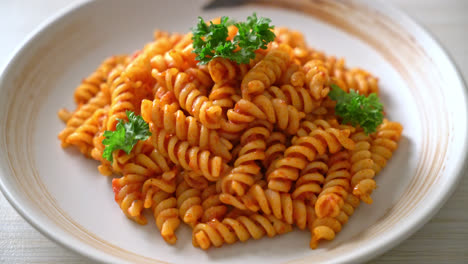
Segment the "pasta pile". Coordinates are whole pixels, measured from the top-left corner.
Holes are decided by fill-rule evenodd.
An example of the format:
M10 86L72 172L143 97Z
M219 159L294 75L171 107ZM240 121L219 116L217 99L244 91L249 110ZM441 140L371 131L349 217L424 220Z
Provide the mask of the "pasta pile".
M97 169L105 176L120 175L111 182L116 202L127 217L140 224L147 224L142 210L149 210L153 213L156 225L165 241L171 244L176 242L176 231L182 221L193 229L192 244L203 249L265 236L271 237L291 231L294 226L311 232L310 248L316 248L320 240L332 240L362 201L368 204L372 203L371 195L376 186L375 177L386 165L396 148L403 129L399 123L384 120L375 133L368 135L359 127L343 124L334 109L336 102L327 97L332 83L348 92L352 89L364 95L379 92L377 78L362 69L346 67L344 61L307 47L302 33L284 28L274 28L275 40L268 44L268 48L256 50L256 57L247 64L238 64L225 58L215 58L206 65L199 65L192 50L192 35L156 31L154 40L132 56L121 55L108 58L75 89L74 97L77 107L72 113L62 108L57 115L67 124L59 136L63 147L76 146L85 156L101 162ZM129 154L121 150L113 151L113 163L103 158L105 131L114 131L119 120L127 120L127 110L139 115L149 124L151 135L147 140L139 140ZM230 39L237 33L231 26L229 32Z

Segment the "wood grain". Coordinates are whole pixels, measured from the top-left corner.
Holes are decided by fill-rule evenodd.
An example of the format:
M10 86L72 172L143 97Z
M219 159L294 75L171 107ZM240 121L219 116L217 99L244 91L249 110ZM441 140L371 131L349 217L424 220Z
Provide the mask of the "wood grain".
M468 178L464 177L461 181L458 188L454 194L435 217L415 234L398 246L369 263L468 263ZM93 263L93 262L61 247L49 240L33 228L19 216L0 193L0 263ZM413 17L434 34L447 49L459 67L465 79L468 79L468 38L467 30L468 24L468 1L452 0L441 1L433 0L392 0L393 3ZM0 53L0 65L5 65L14 49L38 24L72 2L59 0L37 1L17 0L19 1L0 1L0 16L4 23L0 23L0 30L5 36Z

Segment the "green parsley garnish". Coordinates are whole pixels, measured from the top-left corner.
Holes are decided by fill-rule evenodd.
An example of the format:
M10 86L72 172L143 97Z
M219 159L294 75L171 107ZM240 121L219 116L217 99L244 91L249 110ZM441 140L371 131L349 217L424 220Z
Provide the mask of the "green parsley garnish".
M116 150L120 149L124 151L129 154L138 140L144 140L148 139L151 134L149 130L149 125L145 122L141 116L136 116L134 112L126 111L126 114L129 121L124 123L124 120L119 120L115 131L105 131L103 135L104 135L105 139L103 139L102 144L106 146L103 152L103 157L112 163L113 159L112 153Z
M206 64L214 58L219 57L229 59L239 64L246 64L256 57L255 51L259 49L266 49L268 43L274 41L275 35L272 30L274 26L270 25L271 19L262 17L258 18L255 13L248 17L246 22L239 22L234 24L238 28L238 32L232 41L227 40L228 34L228 26L234 23L228 17L223 16L219 24L213 24L211 21L208 26L203 19L199 16L197 26L192 28L193 36L193 52L197 54L196 60L199 60L199 64Z
M348 94L336 85L332 84L331 87L332 89L329 93L329 97L333 100L337 102L335 109L336 114L341 117L344 124L351 124L353 127L358 125L363 128L365 133L368 134L375 132L377 127L383 122L383 105L380 103L379 98L374 92L367 97L353 90L351 90Z

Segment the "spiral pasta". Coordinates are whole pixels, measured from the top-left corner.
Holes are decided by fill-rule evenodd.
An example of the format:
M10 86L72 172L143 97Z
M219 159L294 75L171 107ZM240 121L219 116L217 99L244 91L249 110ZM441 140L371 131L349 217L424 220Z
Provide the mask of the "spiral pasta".
M195 189L202 190L206 189L209 185L209 181L201 174L193 171L188 171L184 170L181 172L181 176L188 186Z
M318 218L333 217L338 216L344 204L344 200L347 198L350 187L350 171L351 165L349 161L349 155L348 151L342 151L332 155L329 160L328 163L329 168L325 179L322 191L321 191L315 204L315 211Z
M154 194L153 199L153 205L151 209L157 226L160 231L161 235L166 242L170 244L176 244L177 238L175 232L178 228L180 224L179 215L179 211L177 208L177 201L173 194L171 194L161 191Z
M288 104L293 106L299 111L308 114L320 106L321 102L313 99L310 93L307 89L300 87L301 88L296 88L292 86L287 84L280 87L272 86L269 90L264 93L264 95L271 99L275 98L280 99L284 101Z
M352 89L357 91L361 94L368 95L372 93L377 93L378 95L379 90L378 83L378 79L373 76L369 73L359 68L354 68L349 70L346 69L342 70L336 70L336 79L340 81L339 83L341 88L342 86L345 91Z
M98 132L94 135L93 142L93 147L90 155L90 157L102 163L98 166L98 170L102 175L107 176L111 176L113 172L112 167L109 161L103 158L103 154L105 147L102 143L102 141L104 138L103 134L104 134L107 123L107 113L106 111L106 115L102 117L104 118L98 119Z
M259 214L255 214L250 216L240 216L235 219L231 218L225 218L221 221L214 219L207 223L202 223L195 226L193 230L192 241L193 245L204 249L208 249L212 245L216 247L221 247L224 243L231 244L239 240L243 242L251 238L258 239L266 235L270 237L289 232L292 230L291 226L272 216L263 216Z
M151 97L150 95L151 91L150 91L148 86L140 86L136 83L132 81L126 79L124 76L125 70L117 68L109 75L109 85L111 93L111 105L109 113L109 119L107 125L107 130L114 130L119 120L127 120L126 111L130 111L140 113L140 105L142 100Z
M176 68L172 68L160 73L154 75L157 81L168 90L173 91L175 96L179 101L181 107L200 121L204 125L211 129L216 129L220 127L219 122L221 118L222 109L218 106L214 105L210 100L199 91L193 81L190 81L190 77L187 73L178 71Z
M193 50L192 45L187 39L192 37L189 35L185 35L181 41L177 43L178 47L169 50L163 54L159 54L151 58L150 62L152 69L156 69L159 73L170 68L176 68L183 71L196 65L195 57L197 56L192 52Z
M292 63L283 74L278 82L282 85L290 85L295 87L300 88L304 86L306 77L304 72L300 63Z
M228 82L236 81L238 80L242 80L249 70L256 65L259 61L263 59L264 57L263 53L257 50L255 58L251 60L248 64L238 64L228 59L222 58L221 57L215 58L208 63L208 69L211 77L215 84L222 84Z
M229 174L222 179L222 188L224 193L235 193L240 196L244 195L247 188L254 184L256 175L260 173L261 167L255 163L257 161L261 161L265 159L266 140L270 135L271 128L259 125L260 126L254 126L243 133L240 143L243 147L239 151L238 157L234 163L234 167Z
M187 141L192 146L199 146L201 150L210 150L214 155L218 155L227 160L231 160L231 153L228 151L232 148L232 144L228 141L221 138L216 131L208 128L202 124L192 116L186 116L182 110L180 110L177 104L164 104L157 98L152 101L146 100L142 100L141 109L142 116L147 122L151 122L160 128L164 129L169 133L174 134L182 141Z
M271 99L264 95L260 95L255 97L252 101L242 99L237 102L233 109L228 110L227 114L228 120L222 120L221 125L221 131L223 131L225 136L228 136L225 134L235 134L241 132L246 128L248 123L252 122L257 119L266 120L277 127L279 129L285 131L289 134L295 134L299 128L300 120L305 117L304 113L299 111L294 107L288 104L283 100L275 98L276 99Z
M253 96L261 94L264 90L268 88L276 82L286 70L290 62L290 46L282 45L277 48L273 49L246 74L242 80L241 86L242 98L248 100L252 98Z
M302 137L307 136L313 131L317 129L327 129L332 128L332 124L328 121L323 119L319 119L314 117L311 119L314 121L305 120L301 122L300 127L297 132L295 137Z
M305 76L308 87L312 95L315 100L319 100L324 98L328 95L329 89L330 79L329 75L328 70L325 66L324 62L320 60L311 60L304 65Z
M269 137L267 137L265 141L266 145L265 154L265 158L262 163L263 163L263 167L266 169L270 168L271 164L276 160L282 156L286 148L287 137L283 133L277 132L272 132Z
M322 61L324 65L327 68L331 81L347 92L352 89L357 91L361 94L368 95L371 93L379 93L378 79L368 72L364 70L359 68L355 68L349 69L345 66L345 60L342 58L338 59L333 56L326 56L323 54L315 52L308 55L313 57Z
M58 135L62 147L73 146L87 157L99 161L98 170L104 176L113 176L112 185L115 200L126 217L142 225L148 223L144 213L149 212L153 215L157 231L168 244L177 243L177 230L182 222L192 228L192 244L203 249L267 236L271 237L291 231L293 225L302 230L307 229L311 232L310 248L316 248L321 240L333 240L361 202L372 203L371 194L376 187L375 176L384 168L398 146L403 127L398 123L385 119L375 133L366 134L361 127L344 123L339 104L328 96L331 85L337 85L348 94L352 89L365 96L379 91L378 78L363 69L346 67L344 59L331 56L307 46L304 36L299 32L283 27L273 28L275 36L273 41L254 51L254 58L244 65L219 55L198 62L200 46L192 41L193 33L183 34L155 30L153 40L131 56L123 55L109 57L76 87L73 97L76 104L75 112L61 108L56 114L67 125ZM239 41L244 33L233 24L224 28L228 40ZM207 26L224 23L220 17ZM233 53L243 54L241 44Z
M229 82L243 78L249 70L249 64L238 64L230 60L223 58L215 58L208 63L208 67L209 71L211 77L215 83L222 83Z
M68 137L90 117L91 117L96 110L100 108L103 108L110 103L110 98L109 93L107 89L103 89L94 97L76 111L72 115L67 122L66 127L59 133L58 137L62 143L62 147L66 147L70 145L66 141Z
M290 28L284 27L275 27L274 31L276 36L275 41L280 44L286 44L293 48L298 48L296 47L304 48L306 47L306 43L304 37L301 32L289 29Z
M112 186L115 196L115 200L119 205L125 215L130 219L138 223L143 225L147 223L146 218L141 213L144 208L144 202L141 190L146 177L141 175L133 174L129 174L112 180Z
M237 91L234 84L233 84L229 82L225 82L221 83L217 83L213 86L209 95L209 100L213 101L213 105L219 106L223 109L223 113L234 106L235 103L240 100L240 96Z
M176 190L176 176L178 172L177 167L171 170L163 173L158 176L149 178L144 181L142 188L142 195L144 198L144 208L151 208L154 204L153 196L158 192L162 191L168 193L174 193Z
M187 170L193 170L197 172L201 172L208 180L213 181L219 178L222 173L228 167L221 157L213 155L210 151L206 150L202 151L199 147L192 146L186 141L181 141L174 135L170 135L164 130L160 129L153 125L151 131L153 133L152 137L153 145L157 147L159 151L163 156L168 157L171 161Z
M280 159L275 162L275 168L268 176L268 185L270 189L286 192L290 190L292 182L297 180L300 171L306 167L308 161L313 161L317 154L324 154L328 149L330 153L335 153L343 147L347 149L354 149L354 142L349 137L349 130L341 130L333 128L329 128L325 130L321 129L315 129L307 136L299 137L294 140L289 148L287 148L284 154L284 158Z
M106 83L108 75L112 69L113 69L118 65L124 65L128 64L129 59L127 55L121 55L117 56L112 56L103 61L99 67L91 74L87 78L83 79L82 83L75 89L74 96L75 103L78 105L81 105L86 103L97 94L100 90L100 86Z
M313 210L308 203L303 200L297 199L293 199L289 193L275 191L268 188L263 188L258 184L256 184L251 187L246 195L242 197L235 197L229 194L224 193L220 194L220 199L223 203L231 205L241 210L248 210L254 212L260 211L266 215L273 215L275 218L280 219L289 224L295 224L301 229L305 229L315 218L311 218L311 216L307 211L309 206Z
M382 168L386 166L388 160L392 157L393 151L395 151L398 146L398 142L401 136L403 128L400 124L396 122L392 122L387 119L384 119L382 124L377 128L377 131L372 140L371 147L370 152L371 150L372 159L374 162L374 169L376 173L380 172Z
M152 42L147 44L143 49L135 54L129 64L125 69L122 74L122 79L127 79L132 82L136 83L137 86L143 84L152 87L154 84L154 80L151 75L151 59L155 56L163 54L168 51L175 46L180 42L184 40L183 36L176 34L172 34L174 35L159 38Z
M95 135L99 130L99 121L105 119L107 114L107 108L102 108L104 109L99 109L79 127L70 135L67 137L66 142L68 144L77 146L81 150L79 151L88 157L91 155L91 151L94 147L94 143L93 140Z
M356 142L356 147L351 153L350 161L352 165L351 170L351 186L353 189L353 194L359 198L366 203L370 204L372 201L370 195L376 187L376 183L373 179L376 173L374 162L372 159L372 155L370 151L371 144L370 143L370 137L365 134L365 133L361 131L354 134L350 137Z
M300 199L305 200L310 202L310 204L315 204L318 195L322 190L322 185L325 179L324 178L325 173L328 171L328 165L323 161L319 159L310 163L303 169L302 169L296 182L295 183L295 187L292 193L293 199Z
M358 207L360 202L358 198L351 194L347 196L341 211L338 216L332 217L316 218L311 228L312 237L310 243L310 247L313 249L317 248L318 244L320 240L333 240L338 232L341 232L342 226L348 222L349 218L354 212L357 207Z
M228 212L228 208L225 204L221 202L220 198L220 194L218 190L217 184L212 184L204 189L201 194L202 203L203 211L203 215L201 220L202 224L208 222L214 219L222 220Z
M179 214L182 220L186 223L193 227L197 224L199 220L203 215L203 208L201 204L202 203L201 196L201 191L198 189L192 188L184 181L177 186L176 194L177 202L177 208L179 208Z
M65 108L61 108L57 113L58 118L64 122L67 123L70 118L71 118L73 114L74 113L70 111Z

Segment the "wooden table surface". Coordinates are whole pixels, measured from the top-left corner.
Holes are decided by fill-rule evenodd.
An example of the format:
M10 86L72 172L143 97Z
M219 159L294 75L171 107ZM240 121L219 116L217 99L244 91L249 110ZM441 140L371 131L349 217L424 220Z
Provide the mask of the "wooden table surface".
M410 238L370 263L468 263L468 177L463 177L456 191L435 217ZM403 10L432 32L448 51L459 67L465 79L468 80L468 1L464 0L391 0L392 3ZM93 263L93 262L50 241L24 221L9 204L1 193L0 195L0 263ZM17 0L1 0L0 5L0 30L1 34L0 69L4 67L15 49L21 42L37 25L62 8L75 1L55 0L39 1Z

